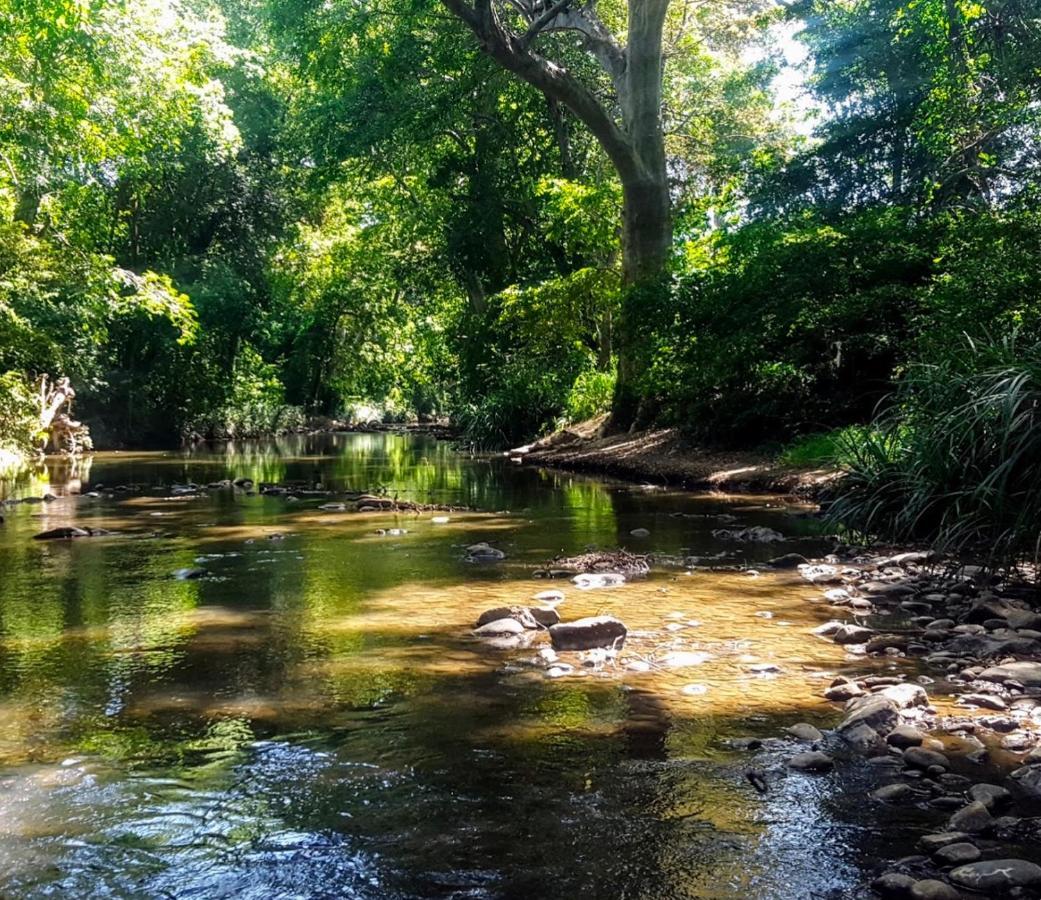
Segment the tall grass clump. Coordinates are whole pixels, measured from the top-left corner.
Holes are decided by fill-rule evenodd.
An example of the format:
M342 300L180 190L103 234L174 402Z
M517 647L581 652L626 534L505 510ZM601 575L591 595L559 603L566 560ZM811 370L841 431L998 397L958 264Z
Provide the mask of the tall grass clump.
M927 541L936 549L959 556L970 556L995 567L1038 560L1041 537L1041 343L1021 349L1013 337L1002 341L967 341L942 362L912 365L898 382L891 404L877 419L872 429L848 436L843 451L847 469L829 513L832 521L863 535L891 541Z

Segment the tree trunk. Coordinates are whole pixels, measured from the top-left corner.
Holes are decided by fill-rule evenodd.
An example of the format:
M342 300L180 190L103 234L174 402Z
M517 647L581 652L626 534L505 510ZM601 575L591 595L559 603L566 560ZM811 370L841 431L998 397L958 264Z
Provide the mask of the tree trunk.
M30 227L35 225L43 195L37 187L29 187L19 193L14 213L14 221L22 223Z
M646 313L647 299L650 292L663 289L662 276L666 268L672 236L668 185L663 167L659 182L643 181L623 185L623 302L616 342L618 365L614 400L607 427L609 431L625 431L648 424L655 411L645 392L643 381L649 353L647 328L650 324Z
M656 289L665 270L672 239L670 203L662 121L663 45L664 22L670 0L628 0L628 45L622 48L597 14L595 3L578 4L563 0L547 4L526 0L510 0L509 9L523 13L529 26L524 34L508 28L499 17L494 0L442 0L443 4L473 31L483 51L507 70L540 90L552 102L560 103L589 128L614 167L622 184L624 204L622 236L625 295L616 337L619 367L615 400L610 425L613 430L626 430L645 416L646 404L641 404L642 374L647 356L645 299ZM564 66L546 58L531 49L539 34L550 31L577 32L586 51L598 62L613 84L622 113L618 122L613 111Z
M646 424L654 412L646 396L643 378L649 355L646 304L650 292L662 289L661 278L666 268L672 237L671 209L662 123L663 29L668 0L629 0L629 39L624 89L621 98L625 125L639 164L637 178L623 178L623 274L625 290L617 345L619 364L609 430L622 431Z

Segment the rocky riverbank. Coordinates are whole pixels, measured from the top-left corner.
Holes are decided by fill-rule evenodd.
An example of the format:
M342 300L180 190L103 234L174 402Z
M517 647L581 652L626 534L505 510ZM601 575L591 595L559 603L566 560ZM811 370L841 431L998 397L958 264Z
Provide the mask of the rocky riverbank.
M779 778L818 776L844 766L868 772L865 801L882 824L892 815L915 815L929 822L930 829L902 859L880 860L876 879L864 888L864 896L926 900L989 897L1041 897L1041 637L1041 614L1035 608L1037 588L1025 582L954 564L926 551L882 555L839 544L832 555L811 561L792 553L770 561L775 578L816 585L835 616L814 633L845 648L850 672L834 678L821 692L837 709L835 728L822 730L808 723L796 723L778 738L787 773L776 770L778 748L753 739L738 745L749 754L747 779L761 793L769 793ZM498 649L538 650L529 662L552 679L613 666L623 671L675 665L675 652L633 654L626 646L627 628L617 617L596 617L567 622L557 612L565 593L551 590L536 594L533 607L506 607L488 611L475 623L475 635ZM577 589L616 587L661 562L620 551L552 561L535 575L571 579ZM547 645L537 642L542 630L549 632Z
M557 432L532 444L511 450L507 454L519 463L613 477L701 491L708 490L735 493L815 494L835 478L837 473L830 469L808 469L783 465L776 459L760 453L715 451L693 445L675 428L659 429L604 437L602 430L604 419L600 417Z

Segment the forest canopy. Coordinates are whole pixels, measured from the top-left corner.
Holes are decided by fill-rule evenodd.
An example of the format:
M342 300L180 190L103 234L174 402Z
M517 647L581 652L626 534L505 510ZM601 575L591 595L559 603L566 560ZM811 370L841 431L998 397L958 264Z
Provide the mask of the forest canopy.
M0 0L0 403L8 441L30 446L37 436L21 414L39 376L68 377L77 388L77 410L102 446L162 445L193 437L245 436L297 427L309 416L449 417L484 446L502 446L611 409L613 426L676 424L703 441L755 445L868 421L906 372L1013 333L1023 349L1041 342L1041 134L1041 6L1034 0L797 0L599 0L475 0Z

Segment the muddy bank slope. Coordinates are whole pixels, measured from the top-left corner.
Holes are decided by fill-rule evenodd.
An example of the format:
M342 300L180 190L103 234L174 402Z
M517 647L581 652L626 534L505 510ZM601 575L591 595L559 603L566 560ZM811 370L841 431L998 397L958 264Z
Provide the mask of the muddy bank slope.
M557 432L530 445L510 451L510 455L526 464L606 475L624 479L668 485L693 490L711 490L725 492L747 492L817 494L838 475L834 470L800 468L783 465L775 458L756 452L708 450L690 443L675 427L607 436L603 435L604 416Z

